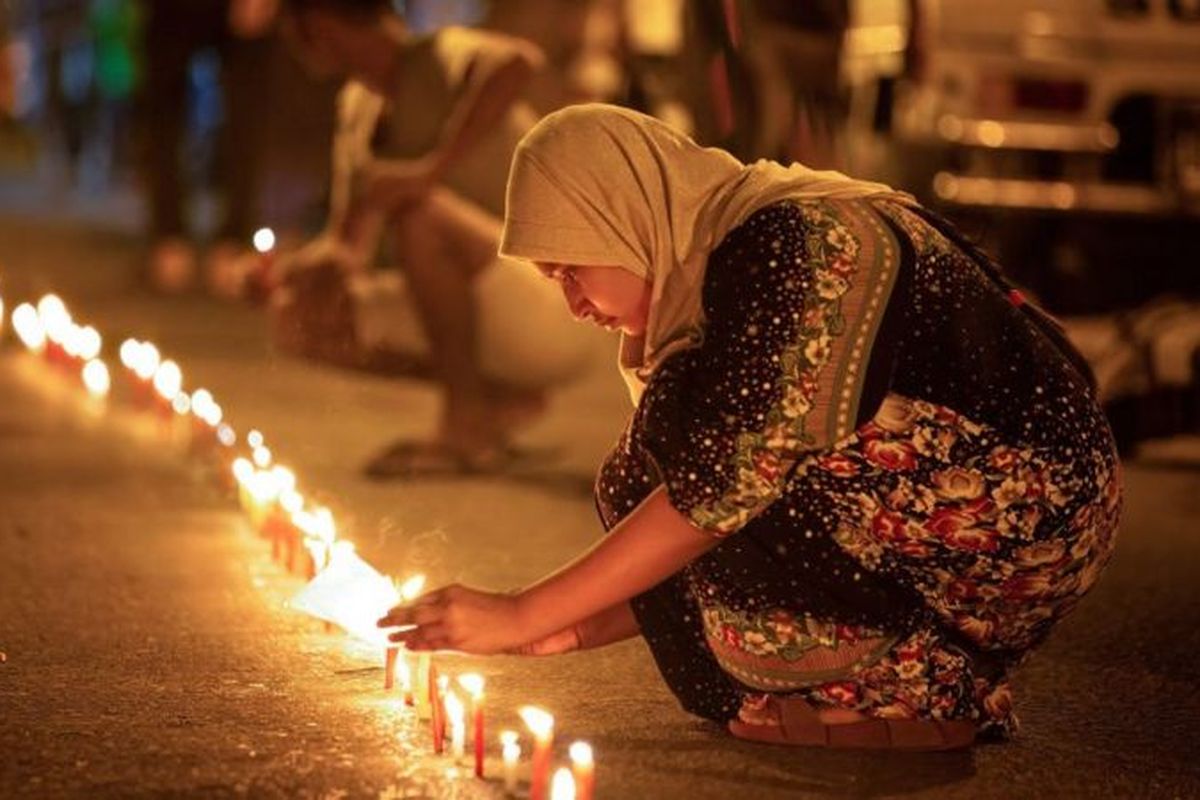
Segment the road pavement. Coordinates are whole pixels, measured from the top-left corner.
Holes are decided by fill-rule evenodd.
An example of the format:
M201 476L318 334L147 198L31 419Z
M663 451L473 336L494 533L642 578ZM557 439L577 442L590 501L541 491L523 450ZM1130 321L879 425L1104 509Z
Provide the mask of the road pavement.
M0 355L0 678L0 797L500 797L498 786L455 775L448 760L430 755L426 736L381 688L379 657L285 608L301 582L279 571L229 499L154 422L116 403L100 409L10 344ZM543 659L444 657L450 671L473 669L487 675L492 729L517 726L516 706L538 702L557 714L560 744L582 737L596 747L599 798L759 798L907 796L937 798L1200 797L1199 537L1200 485L1196 443L1179 440L1162 449L1159 458L1127 465L1127 509L1117 555L1098 587L1015 679L1024 730L1015 741L956 754L847 753L750 745L681 712L658 678L647 650L637 641L590 653ZM380 484L365 481L358 470L371 453L395 437L420 435L432 424L436 396L422 383L389 381L300 363L270 353L260 313L198 297L160 299L135 290L135 245L121 232L12 215L0 220L0 294L6 301L54 289L112 339L135 334L155 341L182 365L188 385L210 387L239 428L257 426L310 490L329 503L366 558L390 574L425 571L434 583L455 580L496 589L518 586L561 564L600 535L590 497L591 474L629 413L608 340L596 339L594 370L559 397L525 442L554 456L517 477Z

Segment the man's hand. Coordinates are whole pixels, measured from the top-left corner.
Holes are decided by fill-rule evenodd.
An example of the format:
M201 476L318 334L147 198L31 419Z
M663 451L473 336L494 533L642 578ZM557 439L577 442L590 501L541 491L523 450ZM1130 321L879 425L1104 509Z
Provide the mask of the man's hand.
M427 195L437 182L439 177L435 160L430 157L404 160L388 159L372 159L361 167L357 175L357 193L370 205L389 212L401 210L406 206L419 202Z

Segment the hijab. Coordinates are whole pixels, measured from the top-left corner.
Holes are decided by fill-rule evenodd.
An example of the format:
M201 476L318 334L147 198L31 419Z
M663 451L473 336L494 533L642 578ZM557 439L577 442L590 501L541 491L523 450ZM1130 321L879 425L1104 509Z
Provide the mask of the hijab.
M651 283L650 313L643 337L622 336L620 365L635 405L651 373L670 355L701 343L704 319L701 296L707 259L728 233L760 208L788 199L889 197L911 202L911 197L882 184L855 180L837 172L812 170L797 164L787 166L764 160L746 166L724 150L702 147L658 119L624 108L602 104L583 104L564 108L545 117L519 142L507 186L506 215L500 246L501 255L543 263L620 267Z

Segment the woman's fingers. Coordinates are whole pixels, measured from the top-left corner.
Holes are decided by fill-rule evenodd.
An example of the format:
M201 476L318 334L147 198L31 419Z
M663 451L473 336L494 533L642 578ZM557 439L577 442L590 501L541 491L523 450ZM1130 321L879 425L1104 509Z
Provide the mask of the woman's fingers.
M430 625L418 627L394 633L389 635L389 641L404 644L409 650L424 650L445 648L451 644L444 626L436 623Z
M390 627L416 624L420 625L433 621L439 617L442 605L442 591L438 590L421 596L408 603L397 606L388 611L386 615L377 621L377 627Z

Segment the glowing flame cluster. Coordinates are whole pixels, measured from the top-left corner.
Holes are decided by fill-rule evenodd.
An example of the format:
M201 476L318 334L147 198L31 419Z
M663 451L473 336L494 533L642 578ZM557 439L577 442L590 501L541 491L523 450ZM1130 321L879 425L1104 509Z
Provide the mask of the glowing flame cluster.
M253 429L245 437L246 455L235 458L230 466L244 508L256 524L281 519L289 523L296 538L310 553L314 571L356 569L354 543L338 538L338 528L331 509L311 502L298 490L296 474L276 461L261 432ZM35 304L21 303L9 312L8 322L27 350L47 354L47 360L79 369L79 375L89 394L98 398L107 396L113 382L107 364L100 357L104 340L93 326L76 324L61 297L48 293ZM233 449L239 436L224 419L224 411L207 388L185 391L183 373L177 362L164 358L155 344L128 337L118 349L121 363L180 415L189 414L207 426L222 446ZM463 698L469 698L472 711L481 713L485 684L483 676L469 672L456 677L461 694L451 689L450 677L443 674L438 680L454 751L461 756L465 733L466 706ZM578 770L579 786L571 769L558 769L550 783L550 800L574 800L578 791L590 798L594 757L590 744L575 741L568 750L573 769ZM554 739L555 719L547 710L525 705L517 711L536 743L535 754L547 752ZM414 575L401 582L383 581L388 594L395 591L389 602L411 603L421 595L426 583L425 575ZM522 754L518 735L514 730L500 733L506 785L515 785L515 767ZM274 234L267 228L255 234L255 246L264 254L274 248ZM404 690L412 689L412 673L403 659L397 665ZM0 333L4 326L7 307L0 297ZM75 361L63 362L63 353ZM372 614L380 603L372 602Z
M213 397L212 393L206 389L201 388L194 391L190 397L191 413L212 428L218 428L222 422L223 410Z
M119 356L122 364L132 371L141 380L148 381L154 378L162 362L161 354L156 346L148 342L143 342L136 339L126 339L122 344L119 351Z

